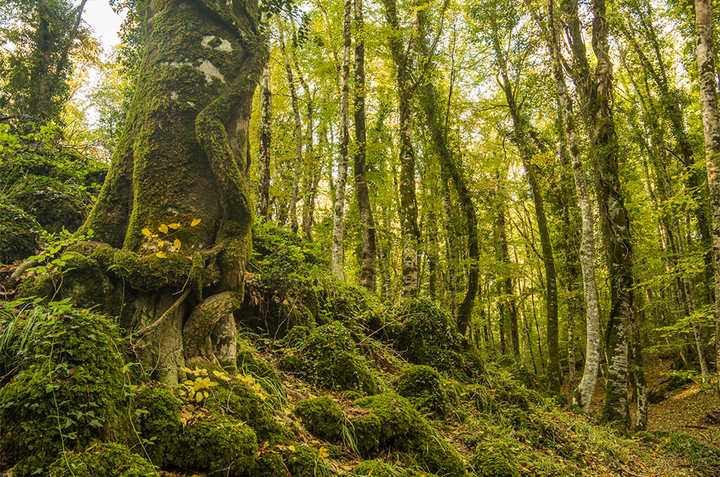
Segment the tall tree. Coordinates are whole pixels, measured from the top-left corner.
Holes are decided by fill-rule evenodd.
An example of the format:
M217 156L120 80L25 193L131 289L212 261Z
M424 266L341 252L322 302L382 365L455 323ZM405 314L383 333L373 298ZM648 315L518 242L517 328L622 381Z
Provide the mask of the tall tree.
M700 102L704 129L705 145L705 151L712 217L713 249L714 256L715 274L716 337L720 337L720 300L716 299L720 296L720 111L718 107L717 88L717 75L715 65L715 56L713 40L713 28L712 5L711 0L695 0L696 23L698 78L700 89ZM717 371L719 380L718 393L720 398L720 346L716 346L717 350Z
M366 95L365 82L365 37L363 7L362 0L354 0L355 20L354 82L354 116L356 151L354 158L354 168L356 196L360 213L360 218L362 230L362 261L360 275L360 286L371 292L375 290L376 274L376 248L375 227L370 200L370 195L367 175L366 154L367 149L365 99Z
M268 56L260 30L258 5L253 0L219 4L210 0L156 0L148 6L146 45L135 95L123 135L113 158L110 171L98 201L80 232L95 231L96 242L86 244L82 251L97 258L106 267L114 265L113 274L123 279L115 290L125 290L121 319L142 337L142 359L160 380L174 386L184 374L179 367L203 359L220 362L230 367L234 364L234 320L232 314L244 301L244 264L250 252L253 209L246 179L249 162L249 124L253 96ZM225 347L212 347L213 332L228 339Z

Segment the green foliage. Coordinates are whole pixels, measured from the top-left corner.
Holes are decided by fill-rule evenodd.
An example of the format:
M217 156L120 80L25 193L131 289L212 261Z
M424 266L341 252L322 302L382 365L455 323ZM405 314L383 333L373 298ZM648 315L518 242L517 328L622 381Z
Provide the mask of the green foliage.
M103 443L95 444L80 452L70 452L60 457L49 466L47 474L50 477L154 477L158 475L153 465L143 458L134 453L123 444Z
M644 431L636 434L636 436L646 442L654 444L660 448L665 452L684 456L691 464L696 472L700 475L717 475L720 470L720 450L716 447L712 446L701 441L696 437L687 434L667 431Z
M195 469L205 472L212 473L222 471L223 475L234 476L241 476L254 465L258 447L255 432L247 425L241 421L223 416L214 416L200 419L192 423L183 431L180 441L180 451L175 454L175 463L182 467Z
M301 418L303 424L310 433L319 438L332 443L339 443L343 441L344 429L347 425L347 421L342 410L329 396L321 396L321 397L304 400L297 403L294 411L295 415Z
M124 348L117 325L111 319L82 310L71 310L67 304L59 304L54 308L35 316L23 326L22 321L28 319L25 310L16 315L14 329L31 327L32 333L14 334L5 346L16 350L20 374L0 391L0 447L11 463L17 463L17 476L24 476L37 472L55 460L60 452L73 449L79 451L97 441L106 440L128 441L131 427L125 410L126 400L124 393L128 369L125 365Z
M358 476L389 477L419 477L423 476L428 477L433 477L434 474L431 474L388 464L378 460L367 460L358 464L353 470L353 474Z
M397 386L397 392L402 396L408 398L419 411L438 417L445 417L448 413L450 409L450 400L441 375L432 367L421 365L409 365L400 375Z

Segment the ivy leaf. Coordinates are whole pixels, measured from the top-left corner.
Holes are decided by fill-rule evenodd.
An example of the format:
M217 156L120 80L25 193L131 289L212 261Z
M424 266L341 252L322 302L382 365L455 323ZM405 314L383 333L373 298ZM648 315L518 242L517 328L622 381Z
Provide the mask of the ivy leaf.
M180 250L181 246L181 243L179 239L175 239L173 243L174 246L176 250Z
M197 218L191 222L191 227L193 227L197 225L201 222L201 219Z
M169 230L167 225L163 224L161 224L158 228L159 231L165 234L167 234Z
M151 237L151 231L147 228L143 228L142 230L142 234L149 237L150 235Z

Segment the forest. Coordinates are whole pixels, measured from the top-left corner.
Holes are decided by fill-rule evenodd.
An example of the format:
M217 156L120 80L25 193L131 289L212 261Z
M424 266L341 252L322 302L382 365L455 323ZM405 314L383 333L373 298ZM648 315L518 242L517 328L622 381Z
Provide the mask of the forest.
M124 17L118 45L106 49L85 15L88 0L0 0L0 476L323 476L720 475L720 118L714 2L677 0L108 0Z

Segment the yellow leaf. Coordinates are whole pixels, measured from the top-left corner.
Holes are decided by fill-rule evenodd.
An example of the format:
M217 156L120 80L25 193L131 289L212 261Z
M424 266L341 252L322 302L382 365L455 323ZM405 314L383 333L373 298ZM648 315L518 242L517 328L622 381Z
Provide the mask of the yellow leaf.
M184 367L180 367L181 370L187 373L192 373L192 370L188 368L183 366Z
M162 251L160 251L156 253L156 256L159 258L164 258L166 257L166 253Z
M290 452L295 452L296 448L295 450L295 446L291 445L289 447L288 445L288 450L292 451Z
M171 223L173 224L168 224L168 227L172 229L177 230L180 226L180 224L176 223Z
M158 228L159 231L165 234L167 234L169 230L167 225L163 224L161 224Z
M193 227L197 225L201 222L201 219L197 218L191 222L191 226Z
M173 244L176 250L180 250L181 246L181 243L179 239L175 239Z
M164 241L159 241L158 246L159 247L163 247L164 243Z
M142 229L142 231L143 235L148 236L152 235L151 234L151 231L149 229L146 228Z
M153 239L154 238L156 238L160 235L156 234L152 234Z

